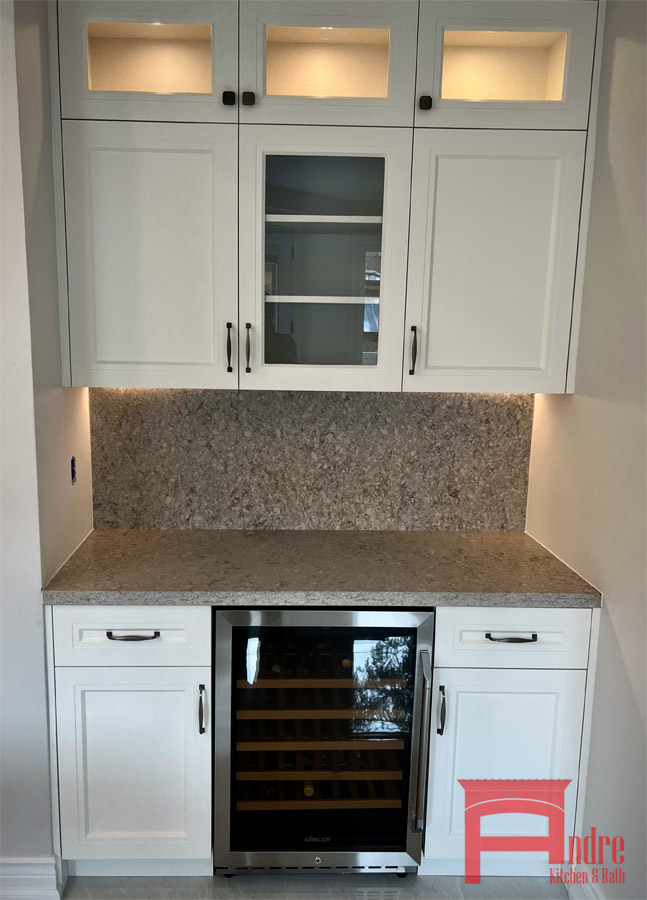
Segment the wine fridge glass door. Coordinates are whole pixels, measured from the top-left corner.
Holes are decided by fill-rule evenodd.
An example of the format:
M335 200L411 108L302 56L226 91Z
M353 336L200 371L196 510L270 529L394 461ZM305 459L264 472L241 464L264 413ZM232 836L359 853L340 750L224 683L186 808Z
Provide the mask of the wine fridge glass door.
M421 707L416 666L420 640L415 623L382 625L377 614L364 614L366 623L351 628L342 624L321 626L266 625L261 622L231 625L228 660L228 796L229 852L243 859L261 854L267 857L298 853L322 859L324 854L407 854L412 826L411 790L417 781ZM320 613L333 623L348 614ZM217 655L216 681L224 669Z

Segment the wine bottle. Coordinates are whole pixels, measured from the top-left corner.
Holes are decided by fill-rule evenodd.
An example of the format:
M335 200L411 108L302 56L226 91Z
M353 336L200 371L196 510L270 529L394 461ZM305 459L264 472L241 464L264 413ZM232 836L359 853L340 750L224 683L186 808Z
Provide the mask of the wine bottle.
M314 784L310 781L303 782L303 792L306 797L310 797L314 796L315 790Z

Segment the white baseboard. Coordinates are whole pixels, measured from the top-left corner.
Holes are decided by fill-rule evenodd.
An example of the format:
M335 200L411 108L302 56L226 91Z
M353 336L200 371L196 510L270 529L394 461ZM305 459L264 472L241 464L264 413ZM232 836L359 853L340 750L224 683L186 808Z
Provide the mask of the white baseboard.
M212 858L195 860L189 859L162 859L142 860L128 859L118 860L114 859L94 860L67 860L69 876L213 876L214 871Z
M577 872L586 873L587 877L586 882L567 885L569 900L607 900L599 883L593 883L591 879L591 868L585 865L578 865L575 870Z
M0 900L60 900L61 895L57 881L57 865L55 856L28 858L0 858Z
M481 877L542 877L548 879L550 874L550 866L545 858L545 853L542 859L519 859L518 853L516 858L508 859L481 859ZM433 859L423 858L418 871L418 875L429 876L465 876L465 863L464 858L444 859Z

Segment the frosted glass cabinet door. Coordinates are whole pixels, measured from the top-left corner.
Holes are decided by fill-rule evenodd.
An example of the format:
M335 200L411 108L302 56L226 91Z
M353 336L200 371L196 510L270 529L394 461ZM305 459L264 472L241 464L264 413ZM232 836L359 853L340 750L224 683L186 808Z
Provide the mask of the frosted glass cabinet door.
M66 0L58 4L61 95L63 118L237 123L237 0Z
M211 855L211 667L131 667L56 668L56 693L59 776L61 811L62 852L65 859L204 859Z
M565 834L573 834L577 791L586 670L535 670L435 668L434 675L427 828L422 873L463 875L465 846L464 819L464 791L457 779L571 779L565 794ZM546 852L482 852L482 871L484 875L548 875L548 861ZM547 834L547 818L535 815L506 813L481 818L481 833L485 835L522 835L543 836ZM444 690L445 716L443 734L436 733L442 722L441 710Z
M415 125L423 127L563 128L587 129L598 4L593 0L525 0L521 3L505 0L421 0Z
M246 123L344 125L412 125L418 4L415 0L240 0L240 121Z
M415 130L403 389L407 391L565 392L582 182L585 134L577 132L434 130Z
M241 388L254 389L337 390L400 390L406 263L411 130L316 127L295 130L278 126L240 126L240 304L239 351Z
M72 382L74 386L198 388L237 388L235 341L237 318L236 228L237 208L236 172L237 125L211 125L66 121L63 128ZM231 363L227 357L228 336L232 343Z

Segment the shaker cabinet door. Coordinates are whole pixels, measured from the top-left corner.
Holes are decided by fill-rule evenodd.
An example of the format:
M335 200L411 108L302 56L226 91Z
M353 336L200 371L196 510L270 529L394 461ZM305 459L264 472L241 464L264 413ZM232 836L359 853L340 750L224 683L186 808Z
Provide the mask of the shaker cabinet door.
M434 128L439 127L569 129L587 129L598 4L589 0L525 0L521 2L496 0L421 0L418 48L416 126Z
M577 132L559 132L415 129L403 390L407 391L565 392L583 171L585 134Z
M565 834L573 834L586 675L586 670L438 669L434 670L432 731L427 826L422 873L463 874L465 849L465 793L458 779L571 779L565 793ZM481 862L483 875L544 875L548 873L547 852L482 852ZM506 813L482 817L481 835L542 836L547 835L547 818L525 813Z
M79 0L64 0L58 3L62 118L157 121L237 123L237 36L238 14L237 0Z
M411 129L311 127L306 129L271 126L240 126L240 386L246 389L397 391L401 390L402 330L405 296L411 141Z
M207 859L211 853L211 667L126 667L60 668L56 669L56 695L62 850L64 859Z
M236 388L235 333L237 321L237 184L237 125L216 125L68 121L63 124L72 385L97 387Z
M413 103L418 5L416 0L257 0L240 0L240 121L245 123L329 125L366 125L411 126L413 122Z

